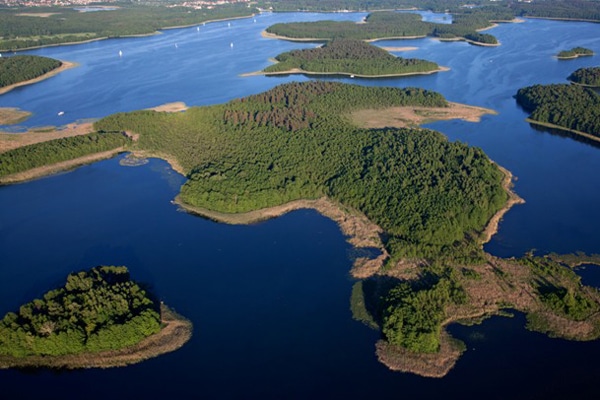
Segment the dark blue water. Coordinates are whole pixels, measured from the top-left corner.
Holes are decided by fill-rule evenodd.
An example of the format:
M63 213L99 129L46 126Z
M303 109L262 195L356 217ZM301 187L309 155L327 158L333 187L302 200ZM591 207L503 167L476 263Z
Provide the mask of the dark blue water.
M312 211L298 211L274 220L250 226L227 226L182 213L171 202L183 180L159 159L137 168L121 167L115 159L23 184L0 188L0 315L63 282L68 272L101 264L129 265L134 277L151 285L159 297L195 323L194 337L182 350L124 369L78 371L69 373L0 371L1 398L102 398L111 397L226 398L300 398L388 396L475 398L592 398L596 391L600 342L574 343L550 338L523 330L524 318L493 318L474 328L452 327L453 334L466 341L469 350L445 379L435 380L391 372L377 362L373 348L379 334L352 320L348 302L353 282L348 276L353 252L334 223ZM600 217L596 201L600 196L599 147L531 128L512 97L520 87L536 83L563 82L574 69L597 64L597 56L568 61L552 58L560 50L582 45L600 53L600 25L530 20L522 24L504 24L492 30L503 46L486 49L462 43L443 43L430 39L378 42L383 46L415 46L419 49L402 55L431 59L452 69L448 72L422 77L382 80L338 79L367 85L418 86L439 91L450 100L492 108L499 112L476 123L453 121L430 124L451 138L482 147L489 156L519 177L514 188L528 202L511 210L505 217L498 235L485 248L499 256L519 256L527 250L600 253L597 231ZM0 106L16 106L36 113L24 126L58 124L177 101L195 105L211 104L266 90L281 83L306 77L239 77L241 73L262 69L280 52L314 45L262 39L259 32L271 23L295 20L338 19L360 20L365 14L267 14L251 19L217 23L177 30L146 38L112 40L81 45L43 49L29 52L79 62L80 66L43 82L0 95ZM585 283L600 286L600 278L591 267L582 272Z

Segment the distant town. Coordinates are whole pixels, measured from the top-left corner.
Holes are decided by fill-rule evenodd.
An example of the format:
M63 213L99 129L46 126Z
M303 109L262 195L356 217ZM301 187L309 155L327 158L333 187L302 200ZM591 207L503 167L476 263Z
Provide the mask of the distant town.
M98 4L98 0L0 0L0 6L19 7L47 7L60 6L64 7L73 6L94 6ZM165 2L166 6L176 7L179 6L197 9L207 8L209 9L217 5L233 4L240 3L250 3L250 0L217 0L213 1L207 0L193 0L189 1L183 1L179 2L175 1L169 2ZM105 0L102 3L104 7L107 3L117 3L117 0ZM143 0L140 4L145 2Z

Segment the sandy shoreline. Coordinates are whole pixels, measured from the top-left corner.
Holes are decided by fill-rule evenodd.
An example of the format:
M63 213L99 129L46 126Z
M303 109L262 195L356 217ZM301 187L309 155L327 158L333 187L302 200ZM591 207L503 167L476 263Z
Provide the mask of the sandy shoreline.
M136 345L124 349L85 354L58 356L34 356L22 358L7 356L0 356L0 369L13 368L47 368L68 369L91 368L106 368L127 366L174 351L182 347L192 336L192 323L161 304L161 316L164 326L161 331L146 338Z
M58 60L62 62L61 66L45 74L33 79L16 83L2 88L0 88L0 95L6 93L15 88L23 86L28 85L42 81L58 74L64 71L78 66L78 64L66 61Z
M435 70L422 72L401 73L395 74L370 75L366 75L348 72L312 72L296 68L285 71L270 72L258 71L239 75L243 77L262 75L267 76L288 75L299 74L315 76L320 76L333 75L372 79L383 78L398 77L420 75L428 75L440 72L450 71L450 68L442 66Z
M74 123L68 124L62 127L52 127L47 131L44 129L34 129L21 133L12 133L0 132L0 154L7 151L24 146L56 139L81 135L83 135L94 132L93 123L89 122L84 123Z

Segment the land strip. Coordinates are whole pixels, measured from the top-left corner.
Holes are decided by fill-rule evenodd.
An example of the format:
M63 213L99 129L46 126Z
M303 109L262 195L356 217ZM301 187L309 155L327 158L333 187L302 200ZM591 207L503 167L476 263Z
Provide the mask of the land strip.
M6 86L0 89L0 95L6 93L15 88L23 86L28 85L42 81L58 74L68 69L78 66L78 64L66 61L61 60L62 64L61 66L43 75L33 79L21 82L16 83L12 85Z

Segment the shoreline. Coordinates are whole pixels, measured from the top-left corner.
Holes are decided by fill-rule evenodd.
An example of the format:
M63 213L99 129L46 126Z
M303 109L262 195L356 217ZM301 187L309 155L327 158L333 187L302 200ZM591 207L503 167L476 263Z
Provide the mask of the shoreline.
M66 61L60 60L62 65L36 78L29 80L20 82L7 86L0 88L0 95L8 92L18 87L24 86L36 83L52 77L62 72L75 67L79 66L79 64Z
M222 213L194 206L184 203L179 195L172 201L184 211L220 223L235 225L248 225L279 217L290 212L302 209L312 209L337 223L349 243L356 247L369 247L378 248L382 253L378 258L369 260L357 259L350 272L352 276L358 279L363 279L376 273L389 256L383 245L381 238L384 230L371 221L363 214L358 211L350 209L324 196L318 199L301 199L275 206L238 214ZM364 273L368 270L369 274Z
M127 35L107 36L97 37L83 40L81 41L58 43L28 47L16 49L0 49L0 52L17 52L38 49L49 47L66 46L82 44L105 40L109 39L126 38L147 37L161 34L162 30L178 29L196 26L207 23L216 22L239 19L250 18L256 15L254 12L253 14L246 16L233 17L218 19L204 21L192 24L177 26L172 26L162 27L153 32Z
M259 71L241 74L242 77L257 76L263 75L266 76L289 75L300 74L312 76L324 76L335 75L351 77L355 77L369 79L387 78L420 75L430 75L439 72L445 72L451 69L440 65L436 70L421 72L416 72L392 74L370 75L366 75L348 72L315 72L307 71L296 68L285 71L269 72Z
M589 57L594 55L594 53L590 54L577 54L573 56L561 56L563 57L556 55L555 57L559 60L566 60L575 59L581 57Z
M494 235L498 232L500 223L505 214L514 206L520 204L524 204L525 200L512 190L513 182L513 175L509 170L492 161L500 171L504 174L504 178L502 182L502 187L509 197L505 205L493 215L480 235L480 245L487 243L491 240Z
M580 136L585 138L596 142L600 142L600 137L596 136L580 131L549 123L535 120L526 117L525 121L531 124L542 126L548 128L556 129L562 131L571 133L577 136ZM585 84L580 86L586 86ZM577 83L572 82L576 85ZM587 86L590 87L595 87L593 86Z
M115 149L103 152L95 153L69 160L60 162L31 169L25 171L7 175L3 177L0 177L0 186L12 184L21 183L67 171L81 166L91 164L95 162L111 158L120 153L127 151L125 147L123 146Z
M192 323L176 313L161 303L161 322L166 325L159 332L144 339L136 345L117 350L112 350L95 353L87 353L58 356L32 356L20 358L8 356L0 356L0 369L17 368L44 368L61 369L102 368L121 367L137 363L177 350L190 340L192 336Z

